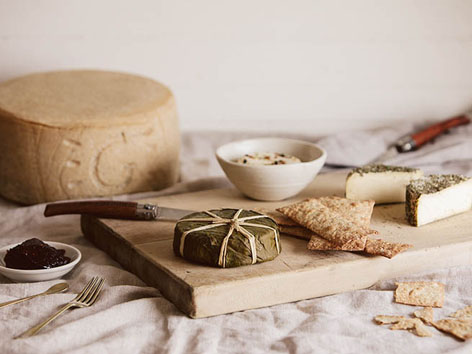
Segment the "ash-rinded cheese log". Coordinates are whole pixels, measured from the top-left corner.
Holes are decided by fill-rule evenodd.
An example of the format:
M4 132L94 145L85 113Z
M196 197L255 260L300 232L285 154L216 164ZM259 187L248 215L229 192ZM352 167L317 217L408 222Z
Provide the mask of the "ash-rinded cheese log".
M166 188L177 181L179 170L180 135L174 97L168 88L148 78L118 72L74 70L33 74L0 83L0 194L9 199L25 204L33 204L50 201L122 194Z
M423 172L419 169L406 167L381 165L367 165L356 169L350 172L346 180L346 198L356 200L375 200L375 204L380 204L401 202L405 202L405 191L406 187L412 180L417 179L423 176Z
M414 226L420 226L457 214L470 210L472 207L472 178L464 176L448 174L450 175L433 175L417 180L413 181L407 186L406 193L406 204L405 209L408 222Z

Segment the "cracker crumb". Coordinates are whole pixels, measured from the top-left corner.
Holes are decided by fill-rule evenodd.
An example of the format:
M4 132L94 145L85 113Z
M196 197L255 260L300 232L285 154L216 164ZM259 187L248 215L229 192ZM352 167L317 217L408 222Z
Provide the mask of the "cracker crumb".
M434 321L434 316L432 307L424 307L424 308L420 310L414 311L414 316L424 321L425 323L430 324Z
M472 305L461 309L449 315L449 317L460 318L468 318L472 319Z
M405 318L404 316L392 315L378 315L373 319L375 320L377 324L392 324L397 323Z
M396 323L389 328L392 330L409 330L409 331L414 333L418 336L423 337L431 337L432 333L426 328L421 320L417 318L413 319L403 319Z
M392 243L379 239L372 239L368 238L366 242L365 252L371 254L376 255L380 255L391 259L398 254L414 246L408 244Z

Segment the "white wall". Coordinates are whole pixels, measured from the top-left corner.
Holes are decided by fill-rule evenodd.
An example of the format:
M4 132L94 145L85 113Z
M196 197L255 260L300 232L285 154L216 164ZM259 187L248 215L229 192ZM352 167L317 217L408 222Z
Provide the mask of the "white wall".
M286 0L201 0L197 1L181 0L132 1L116 0L0 0L0 80L35 71L74 68L99 68L134 72L152 77L170 86L177 98L183 129L220 129L289 131L322 134L335 131L385 125L402 120L440 119L467 109L472 103L472 1L378 0L332 1Z

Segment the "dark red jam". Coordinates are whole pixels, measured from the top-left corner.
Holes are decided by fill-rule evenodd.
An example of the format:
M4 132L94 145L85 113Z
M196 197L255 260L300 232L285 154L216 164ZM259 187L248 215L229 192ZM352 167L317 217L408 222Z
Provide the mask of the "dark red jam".
M65 250L61 249L57 249L47 244L36 238L27 240L11 249L7 251L6 255L4 259L6 267L10 268L27 270L40 269L48 269L64 265L70 262L70 258L65 256Z

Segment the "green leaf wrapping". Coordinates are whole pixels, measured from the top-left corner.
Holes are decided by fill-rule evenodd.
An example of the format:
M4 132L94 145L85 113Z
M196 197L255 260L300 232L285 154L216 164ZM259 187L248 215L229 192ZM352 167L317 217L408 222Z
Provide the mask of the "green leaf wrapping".
M225 224L205 230L196 231L188 233L185 239L183 254L183 258L196 262L216 267L221 267L218 263L222 243L230 228L230 224ZM242 226L255 237L256 254L257 256L256 263L273 260L279 254L280 246L280 241L278 227L274 220L268 217L264 217L255 219L248 220L247 223L264 225L273 229L249 226ZM234 230L229 239L226 256L225 268L234 267L252 264L252 255L249 240L242 234ZM198 212L190 214L179 220L175 227L173 248L176 255L180 256L181 239L184 232L203 226L212 224L210 221L190 221L186 222L182 220L193 218L212 218L204 212ZM222 218L227 219L232 219L239 209L217 209L209 211ZM250 216L263 215L257 212L248 210L243 210L238 219ZM277 242L279 246L279 251L277 248Z

